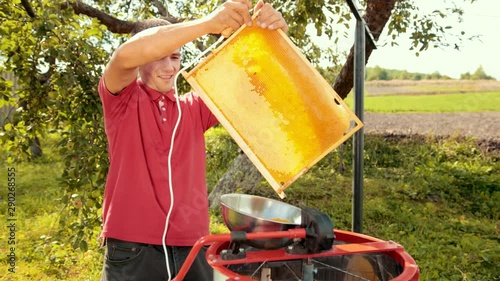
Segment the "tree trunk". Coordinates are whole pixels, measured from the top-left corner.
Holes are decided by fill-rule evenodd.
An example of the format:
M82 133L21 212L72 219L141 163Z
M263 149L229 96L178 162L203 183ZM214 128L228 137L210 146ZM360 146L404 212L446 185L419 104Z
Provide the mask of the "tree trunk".
M39 138L36 135L32 140L32 145L31 143L29 150L30 148L31 155L33 158L37 158L42 156L43 154Z
M396 0L386 0L382 1L378 0L368 0L367 4L366 13L364 17L365 22L369 28L376 42L378 40L382 32L392 13ZM354 62L354 44L350 50L349 54L346 61L334 83L333 88L342 99L345 99L351 90L353 86ZM375 47L366 39L365 54L365 65Z
M215 186L210 194L208 198L211 210L219 207L219 197L224 194L233 192L237 190L243 193L252 193L258 186L263 177L257 169L244 153L242 151L233 161L230 167Z
M221 194L234 192L237 188L242 192L248 192L257 187L262 178L258 171L251 162L244 154L240 154L233 162L231 166L214 188L209 197L212 209L219 205L218 198ZM368 0L365 17L365 21L373 35L374 39L378 40L383 29L390 17L396 0ZM353 86L353 74L354 46L353 46L343 67L338 75L333 87L342 99L346 98ZM369 42L369 40L366 40L366 63L374 48ZM343 170L342 165L338 169Z

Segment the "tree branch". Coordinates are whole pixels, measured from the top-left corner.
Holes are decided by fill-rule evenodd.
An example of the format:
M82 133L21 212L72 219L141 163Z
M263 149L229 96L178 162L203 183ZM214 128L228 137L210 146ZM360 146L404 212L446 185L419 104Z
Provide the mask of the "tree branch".
M26 11L28 15L32 18L35 18L36 16L29 2L27 1L29 0L21 0L22 5Z
M152 4L158 9L159 14L163 17L168 18L170 16L167 8L161 3L157 0L152 0Z
M366 13L364 19L369 28L372 33L376 42L378 40L383 29L391 16L396 0L368 0L367 3ZM339 96L343 99L347 96L353 87L353 83L354 79L352 79L354 72L354 44L350 51L346 61L335 81L333 87ZM374 48L367 39L365 44L365 65L368 60Z
M120 34L129 33L134 27L136 23L134 22L120 20L105 13L91 6L80 1L76 0L77 1L69 1L65 3L61 4L61 8L64 9L72 8L76 14L82 14L98 19L101 23L107 27L109 31Z
M64 9L72 8L76 14L83 14L88 16L94 18L98 19L101 23L107 27L109 31L117 34L121 34L130 33L137 23L138 22L120 20L100 10L82 2L78 0L74 0L61 4L61 8ZM173 17L168 14L168 10L160 3L156 0L152 2L158 9L163 18L167 20L172 23L177 23L185 20Z

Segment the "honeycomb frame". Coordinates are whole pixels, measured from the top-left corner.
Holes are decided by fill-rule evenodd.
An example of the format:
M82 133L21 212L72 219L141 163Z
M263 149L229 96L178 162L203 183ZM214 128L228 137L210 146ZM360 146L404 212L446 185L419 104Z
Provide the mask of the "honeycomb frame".
M282 30L271 30L259 28L255 24L251 26L244 25L189 72L185 71L181 73L188 82L251 161L281 198L285 197L284 190L320 160L364 126L360 120ZM303 93L309 89L314 89L313 93ZM283 97L278 96L283 92Z

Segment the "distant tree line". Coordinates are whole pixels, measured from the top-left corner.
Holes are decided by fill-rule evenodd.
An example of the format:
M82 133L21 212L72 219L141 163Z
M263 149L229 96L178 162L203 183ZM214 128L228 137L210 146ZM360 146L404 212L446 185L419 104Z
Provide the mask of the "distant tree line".
M479 66L477 70L473 73L471 74L468 72L461 74L460 77L461 80L496 80L496 79L489 75L485 73L485 72L482 66Z
M366 69L366 81L379 80L444 80L453 79L448 76L442 75L438 72L430 73L432 74L416 73L410 72L403 70L385 69L378 66L374 66L376 67ZM497 80L491 76L486 74L482 66L479 66L477 70L472 74L468 72L464 73L460 75L460 80Z

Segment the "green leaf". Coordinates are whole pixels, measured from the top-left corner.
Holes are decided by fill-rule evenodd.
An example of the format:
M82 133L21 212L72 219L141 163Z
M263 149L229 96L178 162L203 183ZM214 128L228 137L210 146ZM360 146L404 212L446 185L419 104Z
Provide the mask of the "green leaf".
M79 249L80 248L82 252L87 252L88 250L88 245L86 241L85 240L81 240L79 245Z

